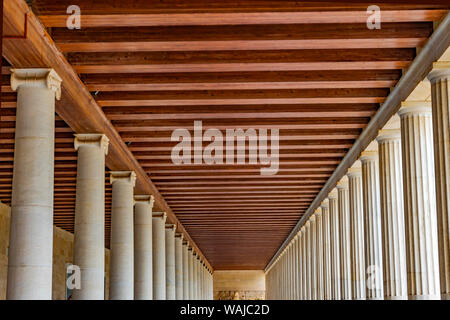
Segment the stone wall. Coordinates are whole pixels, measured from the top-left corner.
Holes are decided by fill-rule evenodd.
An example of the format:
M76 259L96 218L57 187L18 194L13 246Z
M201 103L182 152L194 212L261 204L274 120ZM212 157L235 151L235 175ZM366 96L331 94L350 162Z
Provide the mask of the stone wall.
M66 284L66 264L73 263L73 234L57 227L54 227L53 242L53 269L52 298L55 300L65 300L66 296L65 286ZM8 263L7 256L7 252L9 245L10 207L0 202L0 300L4 300L6 296L7 268ZM105 293L105 299L108 299L109 283L109 250L105 249L105 269L106 274Z
M214 300L261 300L265 299L265 273L261 270L216 270L213 275L213 282Z

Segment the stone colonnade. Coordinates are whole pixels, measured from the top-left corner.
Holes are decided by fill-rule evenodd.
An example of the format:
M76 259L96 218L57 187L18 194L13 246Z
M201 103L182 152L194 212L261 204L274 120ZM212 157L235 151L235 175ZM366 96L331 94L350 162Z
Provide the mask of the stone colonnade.
M8 266L7 299L25 299L48 300L52 298L53 203L55 100L60 98L62 80L53 69L12 69L11 86L17 93L17 107L11 217L11 228ZM154 200L152 195L134 195L136 175L133 171L112 171L109 176L112 187L110 257L110 300L213 299L212 273L188 241L184 240L182 234L177 233L175 225L166 224L166 214L162 212L152 212ZM80 287L74 289L72 298L78 300L104 300L105 263L104 259L105 233L105 158L107 154L109 141L105 135L97 133L75 134L74 145L78 155L77 167L74 246L74 265L80 269Z
M268 299L387 299L391 300L408 299L450 299L450 80L450 62L435 62L428 78L431 83L431 101L408 100L403 102L398 111L363 152L341 180L328 196L303 225L300 230L266 272L266 290ZM294 282L294 290L289 289Z

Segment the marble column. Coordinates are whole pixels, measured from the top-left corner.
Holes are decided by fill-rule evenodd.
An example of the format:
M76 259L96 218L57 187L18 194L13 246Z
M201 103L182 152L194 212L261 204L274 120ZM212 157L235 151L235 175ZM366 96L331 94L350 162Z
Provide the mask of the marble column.
M296 246L297 254L297 280L298 300L303 300L303 276L302 278L303 273L302 252L302 247L301 232L299 231L296 236L297 248Z
M109 140L105 135L99 134L75 134L74 146L78 153L77 162L77 171L75 217L74 238L74 264L80 268L81 276L79 289L74 288L72 296L73 300L104 300L104 280L105 262L104 258L105 246L104 226L105 216L105 156L107 153Z
M360 159L362 164L363 200L365 247L365 262L367 278L366 285L366 298L370 300L382 300L384 297L383 282L382 259L382 243L380 201L379 174L379 168L378 151L367 150L362 152Z
M166 267L165 265L166 271L166 300L176 300L175 275L175 232L176 228L174 224L166 224L165 229L165 241Z
M331 285L332 299L337 300L341 299L340 260L340 245L339 222L339 212L338 193L336 187L328 194L329 202L329 207L330 227L331 235L330 233L331 263Z
M316 209L314 214L316 218L316 229L315 233L316 249L316 300L324 300L323 271L324 273L323 260L324 255L323 248L323 234L322 215L322 211L321 207Z
M153 254L152 249L152 210L154 202L154 199L152 195L134 195L135 204L134 227L134 300L152 300L153 296L153 283L152 258Z
M295 289L295 295L294 299L296 300L300 300L300 287L301 289L300 282L300 266L299 259L300 261L299 248L299 240L298 233L294 238L293 243L294 241L294 264L295 280L294 278L295 285L294 283Z
M429 102L417 101L403 102L398 113L401 119L401 135L403 167L404 202L406 245L406 254L408 281L408 295L410 299L440 299L439 266L438 238L436 206L433 139L432 134L432 128L431 107Z
M361 164L358 159L353 166L347 170L347 174L349 187L349 201L350 223L351 263L351 276L352 286L351 291L353 300L366 300L365 261L364 230L363 198L362 191L362 175Z
M339 233L340 237L339 241L340 259L340 273L341 295L342 300L352 300L351 287L351 264L350 229L350 221L349 198L348 178L345 176L337 183L339 212Z
M331 233L330 226L329 203L329 199L327 198L322 201L321 205L322 213L322 231L323 253L323 282L324 300L331 300L333 295L332 293L331 278Z
M306 227L307 226L303 225L300 231L301 249L301 253L302 275L302 300L308 300L308 291L307 293L308 285L307 262L307 256L306 252L307 252L306 230Z
M313 279L312 275L311 250L311 230L310 226L311 224L311 220L308 220L305 224L305 230L306 260L306 298L307 300L311 300L313 299L312 288L312 279Z
M198 294L198 271L197 273L198 267L198 260L197 253L193 251L193 298L194 300L198 300L199 299Z
M133 300L134 296L134 246L133 223L133 206L134 204L133 191L135 184L136 176L133 171L113 171L110 175L110 182L112 186L111 228L110 279L110 289L109 300Z
M53 69L11 69L11 87L13 91L17 91L17 106L16 113L14 163L12 189L9 256L8 263L7 300L50 300L52 296L52 264L53 242L53 203L54 157L55 103L55 98L60 100L61 90L61 79Z
M183 300L188 300L189 298L189 272L188 243L186 240L183 240L182 245L182 263L183 283Z
M377 138L379 154L380 192L381 214L382 230L384 294L386 300L406 300L408 296L407 292L405 232L404 221L402 172L401 147L400 129L385 129L380 131Z
M441 298L444 300L450 300L450 220L449 216L450 208L450 64L447 60L446 62L437 62L433 64L433 69L428 77L431 83L432 116L433 122L434 152L436 180L438 239L439 257L440 268L439 272L440 276L440 282Z
M152 215L152 231L153 263L153 300L166 300L166 256L165 231L165 224L167 216L165 212L154 212Z
M188 266L189 286L189 300L193 300L195 299L194 294L194 274L193 270L194 266L194 255L192 247L188 247Z

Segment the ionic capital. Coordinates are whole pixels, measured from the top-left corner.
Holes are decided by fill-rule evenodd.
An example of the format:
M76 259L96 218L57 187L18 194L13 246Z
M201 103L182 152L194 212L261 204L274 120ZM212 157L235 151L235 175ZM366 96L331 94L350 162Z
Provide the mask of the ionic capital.
M165 223L167 216L166 212L153 212L152 214L152 218L161 218L163 221Z
M350 178L358 177L362 177L362 171L361 167L350 167L347 171L347 176Z
M174 224L165 224L165 229L168 230L175 232L176 230L176 225Z
M74 146L75 150L78 150L80 146L85 145L95 145L103 149L105 154L105 156L108 152L108 150L109 140L107 136L103 134L75 134L74 142Z
M121 181L126 182L132 184L133 188L135 186L136 176L135 172L133 171L113 171L111 172L110 173L110 183L112 184L117 181Z
M154 203L154 199L153 195L134 195L134 198L135 204L138 203L142 203L149 204L151 208L153 207Z
M175 233L175 238L178 238L183 242L184 235L181 233Z
M59 100L61 96L61 86L62 80L59 76L54 69L48 68L28 68L24 69L11 69L11 87L14 92L20 87L46 88L54 92L57 100Z

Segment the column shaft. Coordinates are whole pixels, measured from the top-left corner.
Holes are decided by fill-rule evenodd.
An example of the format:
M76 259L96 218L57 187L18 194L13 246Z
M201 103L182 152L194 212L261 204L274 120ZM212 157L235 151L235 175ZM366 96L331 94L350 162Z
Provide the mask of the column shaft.
M165 230L166 212L159 212L157 213L153 213L152 224L152 229L153 239L152 243L153 247L153 300L166 300L166 259L165 246L166 248L165 239Z
M439 272L440 276L441 299L450 300L450 220L449 216L450 208L450 66L449 62L438 62L434 64L434 69L428 77L431 82L432 115L433 123L434 151L436 179L436 188L438 235L439 258L440 268Z
M381 130L377 138L379 149L380 187L382 232L383 248L383 265L384 291L385 299L394 300L407 300L406 256L403 200L402 168L401 151L400 130L390 129L385 130Z
M324 290L324 299L329 300L333 297L332 291L331 280L331 234L330 225L329 202L328 198L321 202L322 216L322 227L323 255L323 268Z
M104 300L104 282L105 262L104 258L105 244L105 228L104 224L105 218L105 155L107 152L108 140L106 136L99 134L76 134L74 144L78 154L77 161L77 171L75 217L74 238L74 265L79 266L81 274L80 289L74 288L72 298L75 300Z
M339 223L339 209L338 196L337 189L333 189L329 195L329 204L330 226L331 234L330 238L331 240L330 244L331 250L331 283L332 299L337 300L341 300L341 292L340 269L340 246Z
M359 160L356 166L351 167L348 171L347 176L349 180L349 206L350 212L351 258L352 300L366 300L365 262L364 229L363 199L362 192L362 173Z
M339 241L340 257L340 274L341 294L341 298L345 300L352 300L351 287L351 264L350 231L350 222L349 199L348 181L346 176L345 176L337 185L338 192L339 214L339 231L340 237Z
M406 255L408 279L408 294L410 299L440 299L438 238L437 240L437 225L434 162L433 150L431 108L428 102L408 102L403 104L399 112L401 120L404 198L406 242Z
M109 300L132 300L134 297L134 247L133 224L133 191L136 177L134 172L126 171L116 171L111 173L110 179L112 186L111 230L111 242L110 279L110 291Z
M189 297L189 266L188 249L188 245L187 241L183 241L182 248L182 259L183 259L182 263L183 281L183 299L188 301Z
M382 254L382 245L381 222L380 203L379 182L378 155L378 151L364 151L361 156L362 170L364 214L365 216L364 222L365 246L365 263L367 275L366 290L366 298L372 300L379 300L384 298L383 287Z
M175 275L175 225L171 224L166 224L165 231L165 251L166 267L165 265L166 271L166 300L176 300Z

